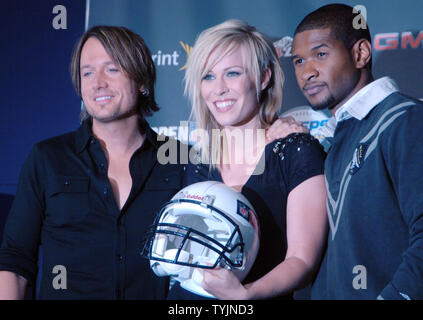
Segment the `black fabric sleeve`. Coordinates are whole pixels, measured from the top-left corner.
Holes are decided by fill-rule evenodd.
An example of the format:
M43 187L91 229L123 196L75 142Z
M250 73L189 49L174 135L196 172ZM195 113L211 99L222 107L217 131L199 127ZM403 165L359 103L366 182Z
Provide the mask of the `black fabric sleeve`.
M31 151L22 168L19 179L16 195L6 222L2 243L0 250L0 270L13 272L24 277L32 284L35 282L37 271L38 247L39 247L44 208L44 193L42 185L42 176L41 172L42 162L38 149L35 146Z
M423 106L418 102L400 117L382 134L380 138L389 173L402 215L403 221L407 224L409 232L409 247L402 253L402 260L391 280L380 294L383 299L423 299L423 198L422 194L423 186L423 169L422 165L423 157L423 141L421 120L423 116Z
M283 187L287 192L287 194L304 181L314 176L319 175L324 173L324 160L326 155L318 140L308 134L302 133L295 133L274 142L272 151L277 155L280 168L285 179L281 180L280 183L285 185Z

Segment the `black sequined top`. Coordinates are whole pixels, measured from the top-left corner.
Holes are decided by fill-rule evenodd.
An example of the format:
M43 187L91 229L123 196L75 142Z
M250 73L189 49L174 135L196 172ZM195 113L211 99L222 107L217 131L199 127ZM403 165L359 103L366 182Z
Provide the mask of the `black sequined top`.
M243 187L242 192L253 205L259 217L261 229L260 248L255 264L244 282L247 283L255 280L266 274L284 259L287 247L286 230L286 208L288 193L304 181L316 175L323 174L325 153L318 140L308 134L296 133L290 135L283 139L276 140L266 146L264 154L259 162L254 173ZM209 171L208 165L196 165L188 164L184 181L185 186L198 182L208 180L223 181L218 170ZM194 297L188 293L189 299ZM291 298L286 296L278 298Z

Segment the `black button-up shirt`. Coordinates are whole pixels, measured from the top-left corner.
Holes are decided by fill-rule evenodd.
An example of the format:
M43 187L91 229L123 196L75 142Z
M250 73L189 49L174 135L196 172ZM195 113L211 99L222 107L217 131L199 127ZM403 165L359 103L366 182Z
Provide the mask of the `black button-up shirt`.
M153 223L154 217L164 203L168 201L182 186L183 165L173 164L162 165L158 162L157 151L164 142L158 142L156 134L148 126L143 144L130 159L130 171L133 185L129 196L121 211L117 206L107 174L107 161L99 142L92 134L89 122L85 121L77 131L46 140L35 145L22 168L16 196L6 224L0 255L0 270L9 270L24 277L33 285L39 271L39 299L165 299L168 288L168 278L157 278L150 268L149 261L141 256L142 242L148 227Z

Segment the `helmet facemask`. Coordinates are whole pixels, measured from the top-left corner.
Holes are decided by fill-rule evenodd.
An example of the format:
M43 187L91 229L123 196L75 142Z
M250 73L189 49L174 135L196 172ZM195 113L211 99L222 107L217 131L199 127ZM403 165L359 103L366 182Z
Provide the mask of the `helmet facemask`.
M201 295L211 297L201 286L203 275L202 270L214 268L218 266L234 270L236 275L242 280L245 276L242 271L251 267L258 249L258 240L257 231L251 225L246 217L236 214L231 216L213 205L213 197L201 197L193 199L186 197L183 192L180 196L176 196L164 206L147 236L147 240L144 247L143 253L150 261L151 268L157 276L170 276L188 290ZM247 248L254 249L249 254L244 250ZM219 187L229 188L219 183Z

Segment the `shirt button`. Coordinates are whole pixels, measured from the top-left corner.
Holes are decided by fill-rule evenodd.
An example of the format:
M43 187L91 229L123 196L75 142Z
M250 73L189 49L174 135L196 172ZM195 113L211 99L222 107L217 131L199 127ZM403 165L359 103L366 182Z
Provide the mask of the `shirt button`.
M117 259L118 261L122 261L123 260L123 256L121 255L117 255Z
M70 180L65 180L64 183L65 186L69 186L71 184Z
M104 187L103 192L104 195L107 195L108 192L107 187Z
M169 178L165 177L167 178L164 178L164 182L168 183L169 182Z

